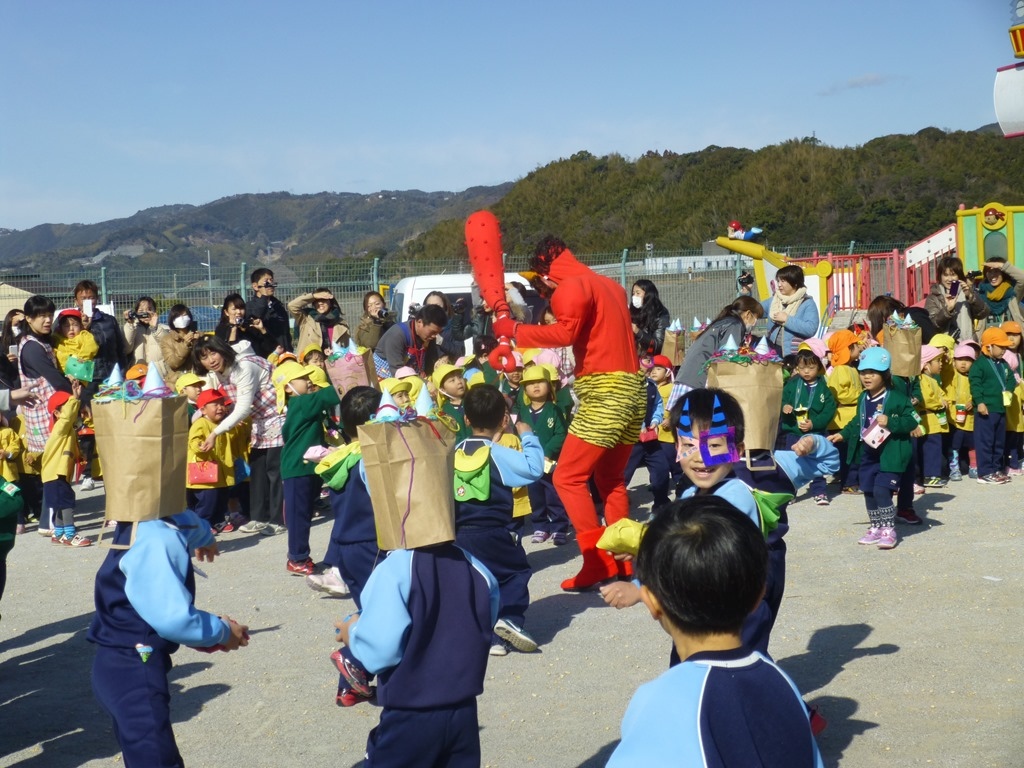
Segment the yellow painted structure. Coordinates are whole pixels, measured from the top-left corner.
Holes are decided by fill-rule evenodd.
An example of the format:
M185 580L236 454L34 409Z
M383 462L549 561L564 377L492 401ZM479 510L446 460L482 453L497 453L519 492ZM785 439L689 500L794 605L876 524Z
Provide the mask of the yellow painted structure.
M993 202L977 208L957 210L957 249L967 271L980 270L986 259L1000 257L1019 267L1024 267L1024 206L1007 206ZM1022 255L1020 261L1015 257L1018 252Z
M790 264L783 255L772 251L757 243L720 236L715 241L717 245L730 251L750 258L754 261L755 278L759 299L764 300L772 296L764 264L766 261L777 269ZM805 282L810 286L811 282L810 278L817 277L817 291L809 291L817 297L829 297L829 292L827 287L828 279L833 271L832 265L825 259L814 265L803 263L796 264L805 273Z

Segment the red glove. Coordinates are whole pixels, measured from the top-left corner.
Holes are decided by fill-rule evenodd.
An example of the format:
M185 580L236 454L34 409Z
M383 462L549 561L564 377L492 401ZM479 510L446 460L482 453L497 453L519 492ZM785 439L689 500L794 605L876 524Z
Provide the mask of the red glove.
M495 317L492 323L492 329L494 336L499 338L514 339L515 333L518 324L513 317L506 314Z

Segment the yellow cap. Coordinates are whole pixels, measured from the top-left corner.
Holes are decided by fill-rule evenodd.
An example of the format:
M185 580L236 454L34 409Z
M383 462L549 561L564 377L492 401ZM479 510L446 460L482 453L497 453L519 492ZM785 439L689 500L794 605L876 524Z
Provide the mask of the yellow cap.
M382 390L386 391L392 395L403 392L411 393L413 386L413 379L403 379L387 378L380 381L380 385Z
M454 373L463 374L463 368L448 364L440 364L435 367L431 379L435 387L439 390L445 378Z
M545 365L534 365L524 370L522 381L522 385L536 381L543 381L551 383L549 373L546 369Z
M299 361L304 363L308 355L312 352L319 352L323 355L323 349L319 344L313 343L304 348L299 356Z
M175 383L175 389L179 395L186 386L198 385L205 387L207 383L205 379L191 372L187 372L179 376Z

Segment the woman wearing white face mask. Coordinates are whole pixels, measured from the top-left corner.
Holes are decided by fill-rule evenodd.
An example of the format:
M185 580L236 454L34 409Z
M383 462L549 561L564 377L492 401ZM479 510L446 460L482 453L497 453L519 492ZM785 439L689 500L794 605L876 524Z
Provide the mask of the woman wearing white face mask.
M671 321L669 311L660 300L657 288L651 280L641 279L635 282L632 288L630 307L633 333L637 343L637 348L639 356L653 356L661 353L666 331Z
M163 357L162 365L158 366L167 386L173 388L175 381L183 373L192 371L192 348L200 336L194 320L188 307L182 304L177 304L170 308L168 316L169 333L162 336L159 341Z
M20 324L25 318L24 312L20 309L12 309L7 314L0 332L0 387L12 389L20 386L19 376L18 355L16 349L13 354L9 353L12 347L17 347L21 331Z

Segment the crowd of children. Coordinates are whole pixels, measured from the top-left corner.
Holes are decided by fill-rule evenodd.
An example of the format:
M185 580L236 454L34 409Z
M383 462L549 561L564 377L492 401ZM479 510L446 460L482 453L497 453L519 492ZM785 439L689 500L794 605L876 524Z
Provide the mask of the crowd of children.
M744 460L743 410L726 390L692 389L669 405L677 366L660 353L639 359L646 378L644 423L625 470L627 481L641 465L648 470L653 504L642 546L600 548L635 557L638 580L614 579L600 588L606 603L621 608L641 602L672 638L675 667L637 693L623 723L623 740L609 764L657 763L665 755L697 755L714 742L740 762L757 752L764 764L820 765L812 735L824 722L801 706L797 690L768 656L768 642L784 593L787 506L805 484L816 505L830 504L830 484L843 493L863 495L870 525L858 542L885 550L898 546L897 524L921 524L913 497L966 477L997 486L1024 472L1024 350L1019 322L1011 320L984 328L977 343L938 333L921 348L919 376L893 376L891 354L859 326L804 341L784 362L785 376L774 459L754 472ZM357 612L336 624L340 647L330 655L339 676L336 704L347 708L375 698L384 709L367 745L369 764L391 764L394 754L461 755L453 764L479 763L476 706L488 657L538 650L538 642L526 628L532 570L523 543L565 545L573 530L552 478L577 405L570 377L539 349L517 350L511 370L499 373L486 360L494 339L482 339L476 355L438 363L429 377L399 366L392 377L349 388L341 399L327 372L332 348L312 344L295 354L278 349L269 362L278 413L283 415L281 459L289 573L304 576L310 589L353 600ZM97 601L110 609L95 622L89 638L101 646L97 671L114 670L126 656L156 654L161 666L179 642L233 649L248 643L245 627L188 608L189 624L119 599L127 590L146 595L134 563L152 548L179 559L190 547L215 555L215 536L247 530L250 420L217 429L231 413L233 395L208 378L184 371L173 386L189 403L186 495L189 511L160 528L136 520L137 530L111 517L120 549L110 555L97 580ZM386 402L404 412L426 389L454 443L454 535L450 542L390 552L380 551L358 433ZM57 314L51 355L70 385L46 396L47 438L42 450L29 450L24 417L0 425L0 476L18 485L25 502L18 533L32 514L53 542L77 548L93 543L76 528L74 482L79 463L78 434L91 427L80 397L98 347L76 309ZM730 720L768 711L784 753L770 758L755 745L732 737ZM734 713L690 732L658 724L676 716L686 694ZM333 517L330 541L321 559L310 550L310 528L318 510ZM96 686L116 723L124 716L120 684ZM167 722L145 738L167 755L177 751ZM118 724L126 764L144 737ZM151 627L141 646L110 620L121 612L127 627ZM138 365L124 376L143 385L150 369ZM441 674L452 684L440 687L429 684ZM761 702L737 691L758 689ZM708 550L708 536L722 545Z

